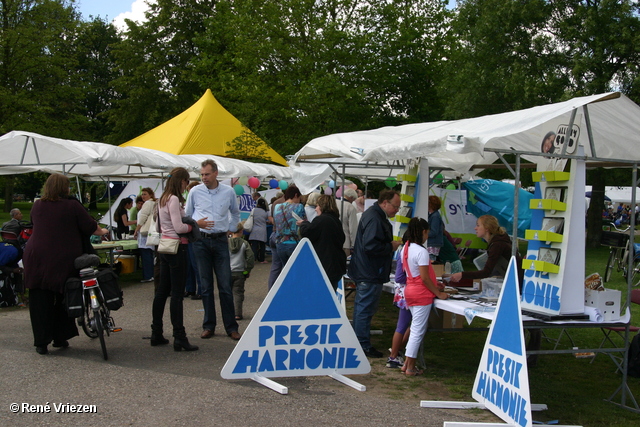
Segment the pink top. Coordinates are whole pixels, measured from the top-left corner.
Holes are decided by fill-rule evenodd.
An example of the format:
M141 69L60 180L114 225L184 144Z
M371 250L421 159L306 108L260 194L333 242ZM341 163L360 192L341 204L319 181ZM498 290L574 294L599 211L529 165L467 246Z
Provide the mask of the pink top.
M402 258L402 265L403 269L406 273L407 277L405 289L405 298L407 307L416 306L424 306L432 304L435 296L427 287L424 283L419 273L420 266L428 266L430 279L435 285L436 281L435 272L429 261L427 250L421 245L407 243L403 249Z
M188 243L188 239L185 237L179 237L178 234L190 233L192 226L182 222L182 217L185 216L185 209L180 205L178 197L171 195L164 207L159 205L159 218L161 233L162 237L176 239L180 238L181 243Z

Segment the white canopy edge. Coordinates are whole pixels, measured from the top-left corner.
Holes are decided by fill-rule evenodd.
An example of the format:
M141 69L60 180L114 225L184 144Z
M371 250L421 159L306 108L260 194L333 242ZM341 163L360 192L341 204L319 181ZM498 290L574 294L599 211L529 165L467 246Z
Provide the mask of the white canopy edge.
M557 132L567 128L573 117L574 129L579 131L578 142L584 146L587 160L640 162L640 152L636 149L640 144L640 107L621 93L606 93L598 95L579 97L563 102L505 113L460 120L424 123L329 135L313 139L294 155L290 163L294 168L294 177L299 186L309 186L328 178L333 171L330 167L304 167L305 162L325 162L359 164L363 166L388 164L414 158L428 158L430 168L451 170L462 176L477 164L492 164L499 156L491 150L505 150L523 154L523 158L535 162L540 158L542 140L549 131ZM351 175L361 175L364 171Z
M155 150L136 147L122 147L101 143L60 139L22 131L12 131L0 137L0 175L24 173L39 171L79 176L86 180L128 180L138 178L162 178L174 167L185 167L195 179L199 176L200 163L209 157L217 163L221 179L245 176L254 176L262 179L270 177L287 180L293 178L290 169L286 167L257 163L211 155L175 155Z

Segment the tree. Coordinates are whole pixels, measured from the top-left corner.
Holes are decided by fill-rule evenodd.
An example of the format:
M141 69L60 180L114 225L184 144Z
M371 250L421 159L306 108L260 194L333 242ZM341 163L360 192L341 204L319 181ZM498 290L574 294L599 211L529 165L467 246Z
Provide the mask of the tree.
M543 0L464 0L459 3L457 13L451 25L451 39L445 67L447 78L442 80L439 93L445 106L445 116L449 119L459 119L516 110L558 101L564 94L569 79L560 72L566 59L554 47L554 41L548 30L548 23L553 10L551 3Z
M106 114L109 124L113 129L107 140L113 143L122 143L143 133L169 119L190 106L204 93L205 88L199 85L193 78L194 62L201 53L200 49L194 42L195 37L203 30L206 20L210 18L214 12L217 0L159 0L151 5L146 16L147 20L140 24L127 20L128 28L122 41L113 48L117 60L119 76L112 82L118 95L111 108Z
M112 86L112 82L117 76L116 64L112 49L120 40L116 27L100 18L95 18L90 21L80 23L73 47L77 62L75 73L75 83L81 90L83 99L78 107L86 121L76 134L75 139L98 141L104 141L109 132L106 115L117 96Z
M206 30L197 40L202 53L196 61L198 78L202 86L210 87L220 102L258 135L282 153L293 153L312 138L330 133L365 129L415 120L435 119L439 114L433 90L442 39L439 29L447 12L442 1L380 1L334 0L317 1L295 0L271 1L255 0L251 1L222 1L217 4L215 16L208 21Z
M16 129L51 134L61 137L71 136L75 129L82 125L82 117L77 107L82 94L73 84L73 71L77 63L71 45L75 37L75 30L78 23L78 16L74 9L72 0L2 0L0 11L0 130L1 134Z

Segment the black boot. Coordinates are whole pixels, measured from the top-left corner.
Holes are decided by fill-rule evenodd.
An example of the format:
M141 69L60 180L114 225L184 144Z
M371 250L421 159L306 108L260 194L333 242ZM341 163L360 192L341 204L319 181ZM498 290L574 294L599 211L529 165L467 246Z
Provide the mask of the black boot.
M162 333L158 334L154 333L152 333L150 341L151 346L154 346L165 345L169 343L169 340L164 337Z
M177 337L174 341L174 351L180 351L184 349L186 351L195 351L199 349L199 347L194 345L191 345L186 337L178 339Z

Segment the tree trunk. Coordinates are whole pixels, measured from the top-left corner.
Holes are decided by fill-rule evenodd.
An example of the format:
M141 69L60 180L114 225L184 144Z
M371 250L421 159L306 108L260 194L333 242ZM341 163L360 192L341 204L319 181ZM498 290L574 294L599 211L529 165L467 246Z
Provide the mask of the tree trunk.
M605 187L604 172L605 171L601 168L592 171L592 185L591 198L587 214L587 231L586 248L594 248L599 246L602 232L602 212L604 208Z
M7 175L5 181L4 208L4 212L10 212L13 207L13 199L15 180L15 175Z
M89 208L88 206L89 211L93 212L97 210L97 186L96 184L92 184L90 188L90 195Z

